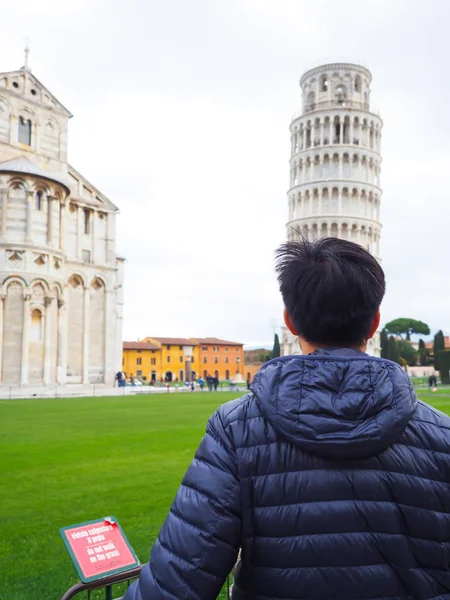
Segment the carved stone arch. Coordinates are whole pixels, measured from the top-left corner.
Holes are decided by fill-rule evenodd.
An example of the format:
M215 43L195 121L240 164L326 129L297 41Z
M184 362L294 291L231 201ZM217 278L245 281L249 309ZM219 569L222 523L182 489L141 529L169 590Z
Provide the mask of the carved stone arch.
M45 194L49 194L50 193L50 189L49 185L41 180L37 180L33 182L32 187L33 191L37 192L41 192Z
M5 290L7 292L9 286L13 283L18 283L23 287L24 293L28 286L28 285L26 281L23 277L15 275L13 275L5 278L2 283L2 286Z
M80 286L85 288L85 284L83 276L77 272L74 272L68 279L68 286L70 287L77 288Z
M47 135L59 135L59 134L61 130L61 126L57 120L53 117L46 117L44 122L43 124L43 128Z
M30 282L31 293L33 297L42 297L43 301L46 295L49 291L48 284L40 279L36 279L32 282Z
M17 108L17 117L22 116L23 118L30 119L34 122L37 122L37 116L36 112L32 110L29 106L22 105Z
M10 190L22 189L24 192L28 191L28 184L26 179L22 177L15 175L10 178L9 179L7 185Z

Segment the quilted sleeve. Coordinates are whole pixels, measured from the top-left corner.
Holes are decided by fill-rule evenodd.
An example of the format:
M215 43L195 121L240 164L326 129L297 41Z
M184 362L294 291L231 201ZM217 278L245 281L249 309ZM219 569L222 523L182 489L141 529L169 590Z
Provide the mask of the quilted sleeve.
M208 422L206 433L183 480L167 517L152 550L149 563L144 566L139 579L128 590L124 600L196 600L215 600L236 560L241 538L241 512L240 489L237 473L236 451L225 432L218 410Z

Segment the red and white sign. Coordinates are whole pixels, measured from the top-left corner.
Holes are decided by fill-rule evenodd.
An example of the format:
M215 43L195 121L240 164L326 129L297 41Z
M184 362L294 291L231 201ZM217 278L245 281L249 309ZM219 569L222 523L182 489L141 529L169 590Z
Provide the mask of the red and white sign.
M61 531L65 543L78 569L82 581L91 581L108 575L135 567L139 562L133 552L119 525L114 521L101 520L65 528Z

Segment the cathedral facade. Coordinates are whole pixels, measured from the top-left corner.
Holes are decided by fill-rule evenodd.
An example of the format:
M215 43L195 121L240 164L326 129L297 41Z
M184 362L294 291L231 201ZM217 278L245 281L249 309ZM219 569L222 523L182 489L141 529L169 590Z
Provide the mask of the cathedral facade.
M68 122L72 115L25 66L20 70L0 74L0 386L27 386L83 384L100 384L113 385L115 372L120 368L122 360L123 260L115 255L115 226L117 207L68 163L67 150Z

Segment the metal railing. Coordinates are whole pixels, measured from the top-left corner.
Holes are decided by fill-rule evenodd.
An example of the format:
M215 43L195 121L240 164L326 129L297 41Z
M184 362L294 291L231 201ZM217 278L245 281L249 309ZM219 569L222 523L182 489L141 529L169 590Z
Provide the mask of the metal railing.
M140 572L144 565L139 566L126 572L113 575L91 583L85 583L79 582L66 591L60 600L71 600L81 593L87 591L87 600L91 600L91 591L98 590L104 588L105 592L105 600L113 600L113 585L123 583L127 583L127 587L129 586L131 581L139 577ZM231 598L231 590L232 586L230 582L230 576L228 576L226 582L226 590L228 600ZM123 596L122 596L114 600L123 600Z
M90 583L85 583L79 582L66 591L60 600L70 600L82 592L87 591L87 600L91 600L91 591L105 588L105 600L113 600L113 585L126 582L129 587L130 582L138 577L143 566L141 565L131 570L104 578ZM116 600L121 600L120 598Z

